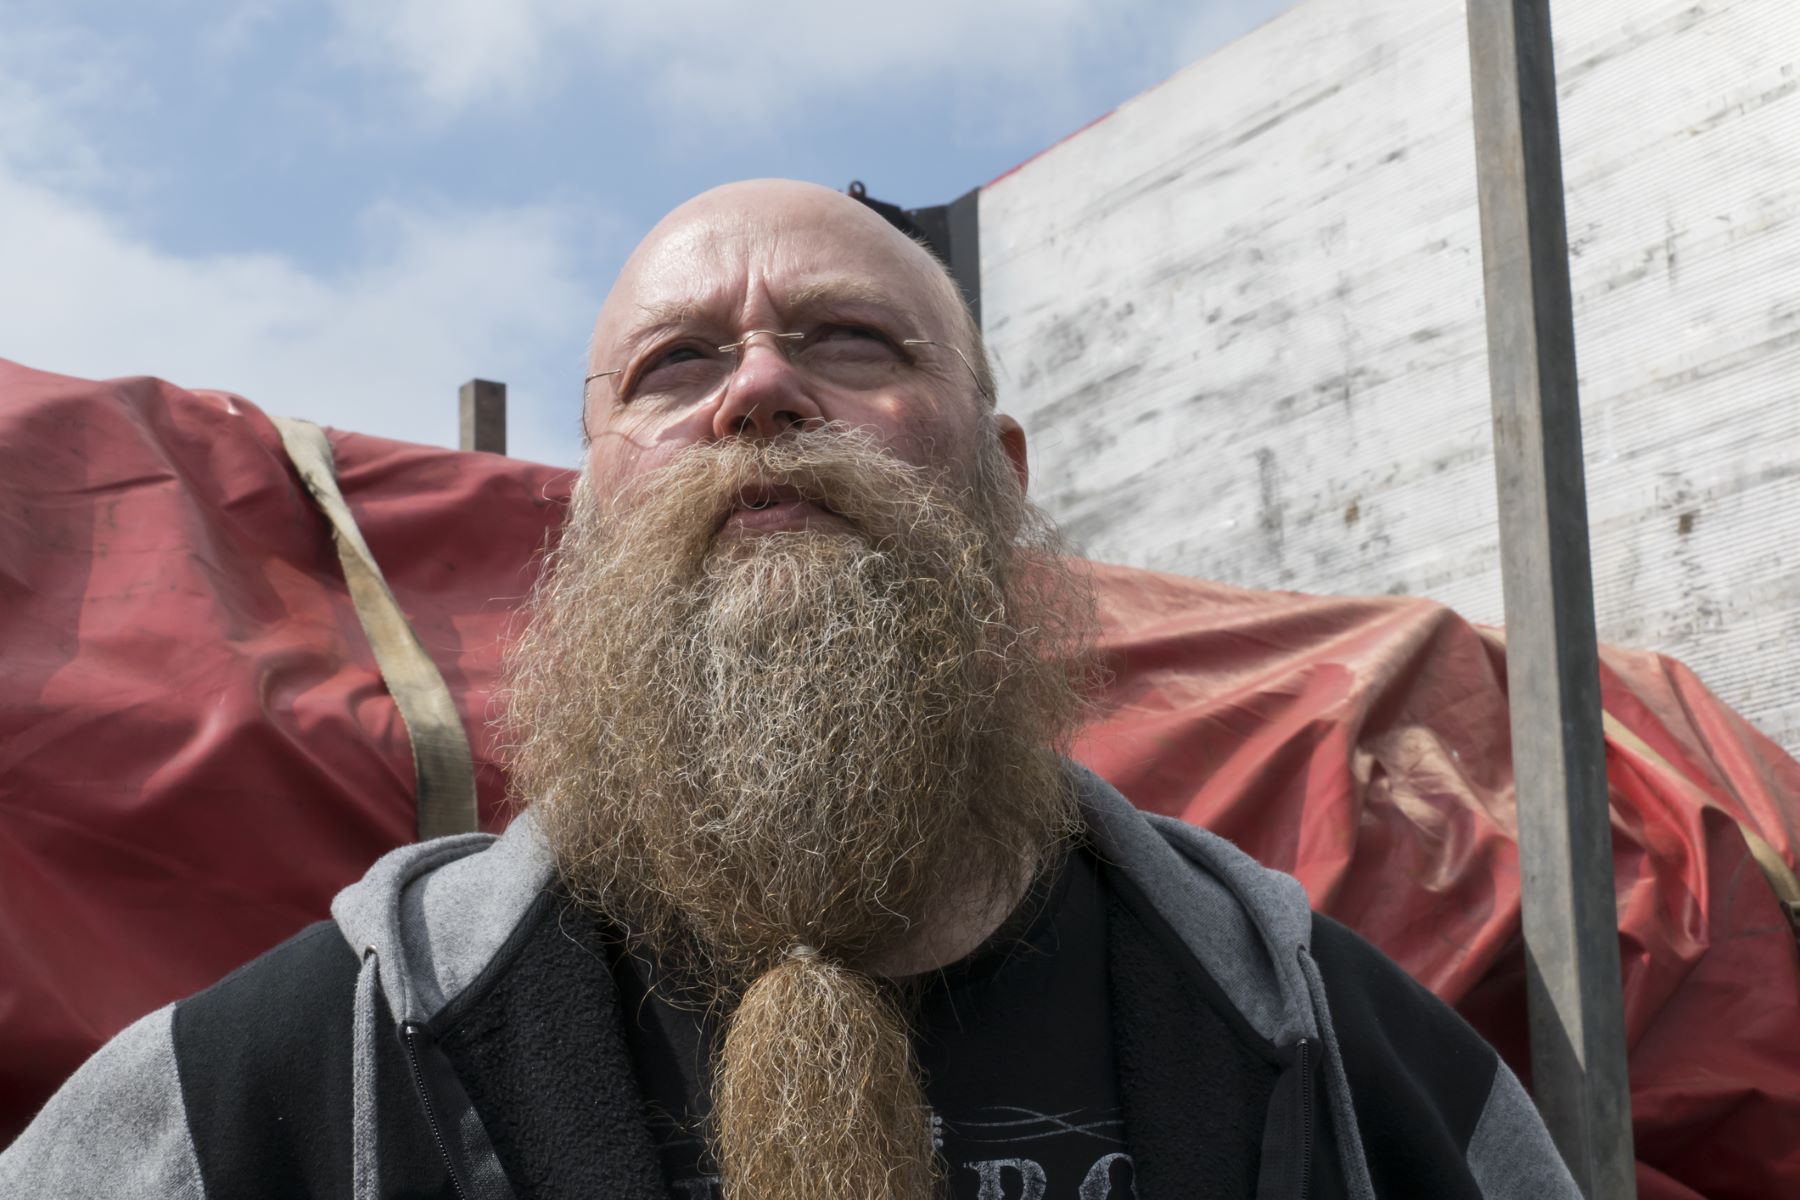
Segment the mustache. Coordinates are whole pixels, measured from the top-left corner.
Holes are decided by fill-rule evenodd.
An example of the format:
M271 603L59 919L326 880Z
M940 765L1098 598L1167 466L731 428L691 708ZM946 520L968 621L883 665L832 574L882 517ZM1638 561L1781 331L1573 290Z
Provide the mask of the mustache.
M882 549L950 509L969 516L987 513L980 479L956 480L949 468L927 468L898 459L870 431L836 421L768 439L733 438L691 446L666 465L638 479L611 501L613 519L642 523L690 551L707 549L734 513L789 501L809 502Z

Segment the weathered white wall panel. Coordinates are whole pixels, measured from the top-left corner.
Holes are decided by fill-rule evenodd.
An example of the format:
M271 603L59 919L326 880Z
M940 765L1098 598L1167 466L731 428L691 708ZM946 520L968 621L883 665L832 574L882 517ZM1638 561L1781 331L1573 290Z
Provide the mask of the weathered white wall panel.
M1431 595L1484 622L1502 618L1464 8L1454 0L1311 0L986 188L981 203L982 291L987 333L1001 370L1002 402L1032 433L1037 496L1094 557L1265 587ZM1602 638L1672 652L1789 749L1800 752L1800 177L1800 10L1791 0L1584 0L1554 6L1596 579Z

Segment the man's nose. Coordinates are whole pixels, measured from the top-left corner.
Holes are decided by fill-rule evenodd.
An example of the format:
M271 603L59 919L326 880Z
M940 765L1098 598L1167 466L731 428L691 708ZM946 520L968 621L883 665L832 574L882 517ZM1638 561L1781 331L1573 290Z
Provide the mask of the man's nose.
M772 339L751 337L738 352L741 358L712 414L714 437L745 436L771 438L798 426L822 421L822 412L808 390L807 382Z

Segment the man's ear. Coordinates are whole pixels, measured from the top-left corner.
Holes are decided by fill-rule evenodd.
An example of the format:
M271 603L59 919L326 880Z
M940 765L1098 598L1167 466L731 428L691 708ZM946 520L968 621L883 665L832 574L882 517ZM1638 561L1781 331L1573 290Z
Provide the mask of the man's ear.
M1006 414L997 413L994 417L995 426L1002 448L1018 479L1021 491L1028 490L1029 475L1028 452L1025 432L1017 420Z

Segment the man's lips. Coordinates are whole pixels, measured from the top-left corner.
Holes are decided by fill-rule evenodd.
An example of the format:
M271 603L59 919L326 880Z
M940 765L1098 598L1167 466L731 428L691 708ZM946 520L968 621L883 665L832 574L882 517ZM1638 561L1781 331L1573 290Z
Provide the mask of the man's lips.
M823 522L841 523L842 518L830 508L806 496L799 488L784 484L748 485L740 490L732 506L721 519L721 528L732 527L747 531L770 532L801 530Z

